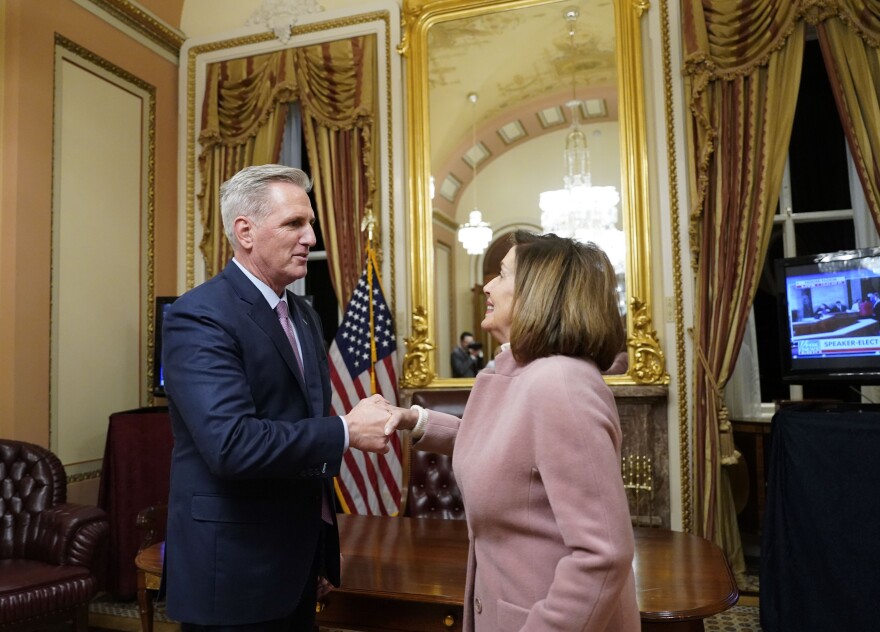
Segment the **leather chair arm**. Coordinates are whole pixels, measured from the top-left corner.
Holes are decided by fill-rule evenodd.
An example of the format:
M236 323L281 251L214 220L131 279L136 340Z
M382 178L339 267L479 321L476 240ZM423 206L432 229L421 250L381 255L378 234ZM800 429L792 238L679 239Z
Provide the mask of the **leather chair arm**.
M97 507L67 503L63 503L48 509L42 513L39 532L31 550L34 557L50 563L62 565L75 565L91 568L98 548L109 533L109 520L106 512Z

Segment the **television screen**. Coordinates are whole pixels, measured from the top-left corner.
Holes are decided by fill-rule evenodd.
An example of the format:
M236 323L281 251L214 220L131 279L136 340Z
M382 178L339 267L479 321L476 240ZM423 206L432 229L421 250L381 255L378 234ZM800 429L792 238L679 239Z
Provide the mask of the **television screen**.
M865 384L880 383L880 248L845 251L809 256L780 259L776 261L783 380L790 383L798 383L807 380L834 380Z
M166 397L165 389L163 368L162 363L162 328L165 316L168 310L177 297L156 297L155 302L153 341L153 354L154 359L153 368L153 396Z

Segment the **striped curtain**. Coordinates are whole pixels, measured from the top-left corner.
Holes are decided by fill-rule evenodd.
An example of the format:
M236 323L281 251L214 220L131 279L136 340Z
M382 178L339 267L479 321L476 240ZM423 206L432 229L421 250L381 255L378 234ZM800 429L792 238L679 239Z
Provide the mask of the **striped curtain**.
M694 389L695 531L716 541L726 552L735 571L743 567L739 537L724 465L736 463L737 455L722 394L737 358L767 248L791 130L802 61L805 23L815 24L843 125L876 226L880 229L880 6L877 0L682 0L685 57L685 82L688 104L688 149L693 166L689 171L689 187L692 204L689 231L696 286Z
M694 466L695 531L722 546L735 573L744 573L745 567L726 471L721 466L738 461L722 393L737 357L767 249L792 127L802 61L804 25L798 19L797 4L772 0L683 0L688 147L693 167L689 172L691 211L689 227L696 286L694 341Z
M880 11L880 1L839 0L839 6L829 9L826 19L816 24L819 41L845 133L875 226L880 230Z
M198 196L204 236L200 245L209 278L221 270L233 255L223 231L219 202L219 186L244 166L278 162L289 103L298 100L302 111L318 218L322 227L333 286L340 303L350 295L361 273L360 266L364 256L359 228L363 216L375 206L378 194L374 176L377 153L375 117L376 43L375 34L210 64L207 73L199 163L202 186Z

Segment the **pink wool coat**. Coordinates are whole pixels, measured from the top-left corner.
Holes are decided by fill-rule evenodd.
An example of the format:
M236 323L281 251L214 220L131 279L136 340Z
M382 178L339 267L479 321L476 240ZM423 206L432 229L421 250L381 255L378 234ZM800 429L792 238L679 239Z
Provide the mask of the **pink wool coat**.
M464 629L480 632L530 631L602 631L637 632L641 628L633 571L634 540L621 472L621 432L614 398L594 363L561 355L539 359L525 365L518 365L509 350L497 356L494 370L484 370L478 375L462 419L431 410L424 436L414 445L417 449L453 455L453 468L464 498L470 544L465 600Z

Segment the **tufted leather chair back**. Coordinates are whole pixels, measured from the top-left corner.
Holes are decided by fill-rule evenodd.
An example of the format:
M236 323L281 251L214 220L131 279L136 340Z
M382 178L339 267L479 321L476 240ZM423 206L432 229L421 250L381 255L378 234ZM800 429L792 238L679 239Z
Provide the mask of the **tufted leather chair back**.
M50 562L49 556L40 554L52 550L51 541L45 541L48 536L41 527L41 518L45 510L66 502L66 478L63 466L57 456L41 446L13 440L3 440L0 444L0 559L27 558Z
M110 525L106 513L97 507L66 503L66 476L59 458L42 446L0 438L0 630L45 630L57 623L72 624L77 632L88 632L88 607L99 586L94 567L99 557L98 551L106 540Z
M407 500L406 515L412 517L451 519L465 519L463 500L452 469L452 457L413 449L410 453L410 481ZM464 410L470 391L458 389L431 389L412 392L411 403L430 409L451 414L459 417L463 416Z

